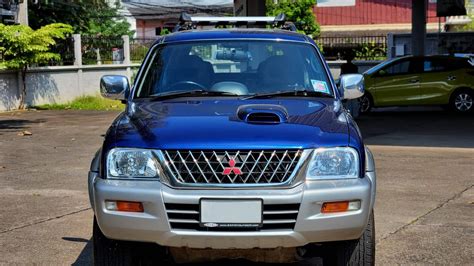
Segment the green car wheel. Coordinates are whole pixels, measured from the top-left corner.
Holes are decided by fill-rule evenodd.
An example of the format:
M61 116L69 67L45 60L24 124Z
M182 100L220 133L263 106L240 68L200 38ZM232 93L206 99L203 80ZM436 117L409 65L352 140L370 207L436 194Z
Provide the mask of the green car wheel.
M461 113L465 113L470 112L474 110L474 93L470 90L465 90L455 91L451 98L451 108L456 111Z
M373 101L370 95L366 93L360 99L359 97L359 101L360 113L362 114L370 112L373 106Z

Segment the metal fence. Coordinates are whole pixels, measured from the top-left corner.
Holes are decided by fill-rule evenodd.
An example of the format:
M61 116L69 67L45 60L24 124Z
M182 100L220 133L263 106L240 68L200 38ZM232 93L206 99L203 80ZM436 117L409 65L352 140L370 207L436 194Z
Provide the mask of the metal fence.
M85 36L81 36L81 41L82 61L84 65L107 64L120 64L123 60L123 40L121 37L115 38L107 37Z
M66 65L73 65L74 63L74 39L73 37L69 37L63 40L57 40L55 46L51 47L51 51L60 55L61 59L58 61L51 61L49 65L57 66Z
M344 59L345 55L352 53L357 60L383 60L387 58L387 36L357 36L351 37L329 36L315 38L315 40L322 49L324 55L326 60L331 60ZM87 36L82 35L81 41L82 64L86 65L107 64L119 64L124 62L124 39L121 37L109 37ZM55 46L52 47L52 52L57 53L61 56L61 60L57 61L52 61L46 65L74 65L74 38L70 37L63 40L58 40ZM148 50L156 39L134 38L129 41L131 63L140 63L145 57Z
M337 36L329 36L319 37L315 39L322 50L326 60L331 60L344 59L345 55L352 54L357 60L384 60L387 56L387 37L383 35L377 36L355 36L351 37Z

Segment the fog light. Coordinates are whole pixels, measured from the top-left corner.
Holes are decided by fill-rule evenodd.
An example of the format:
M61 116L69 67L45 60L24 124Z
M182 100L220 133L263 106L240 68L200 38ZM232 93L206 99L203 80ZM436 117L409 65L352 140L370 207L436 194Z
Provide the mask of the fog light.
M107 210L114 211L133 212L144 212L144 210L143 206L141 202L121 201L105 201L105 206Z
M359 200L355 201L345 201L331 202L327 202L323 204L321 209L321 213L333 213L351 211L359 210L361 205Z

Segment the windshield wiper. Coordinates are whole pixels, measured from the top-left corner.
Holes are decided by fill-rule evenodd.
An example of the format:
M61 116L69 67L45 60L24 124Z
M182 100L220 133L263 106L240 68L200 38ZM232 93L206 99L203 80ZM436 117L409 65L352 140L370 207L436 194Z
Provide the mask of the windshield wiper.
M192 96L239 96L238 94L227 92L219 91L197 90L193 90L185 91L179 90L181 91L172 91L156 94L150 95L152 101L153 100L161 100L171 98L181 97Z
M270 93L260 94L256 94L241 98L241 100L255 99L264 98L269 98L281 96L301 96L318 97L333 98L333 96L327 93L320 92L316 91L304 90L292 90L290 91L282 91Z

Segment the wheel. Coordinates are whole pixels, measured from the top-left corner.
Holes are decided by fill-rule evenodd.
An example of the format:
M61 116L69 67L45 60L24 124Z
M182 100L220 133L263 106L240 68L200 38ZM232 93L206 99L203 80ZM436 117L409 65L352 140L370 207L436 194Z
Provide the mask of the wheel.
M328 249L323 256L323 263L326 265L374 265L375 261L375 226L373 212L372 212L364 232L360 238L356 240L344 241L333 243L327 246Z
M132 251L129 242L112 240L103 235L94 217L93 228L93 257L94 265L132 265Z
M359 110L361 114L367 113L370 112L373 106L373 101L370 95L366 93L360 98L359 99Z
M474 99L474 94L472 90L464 89L466 90L459 90L453 93L453 94L451 98L450 105L453 110L460 113L465 113L473 111Z
M93 259L94 265L119 265L123 266L130 265L171 265L173 264L170 257L167 253L166 248L156 244L136 242L121 241L109 239L102 233L94 217L93 228Z

